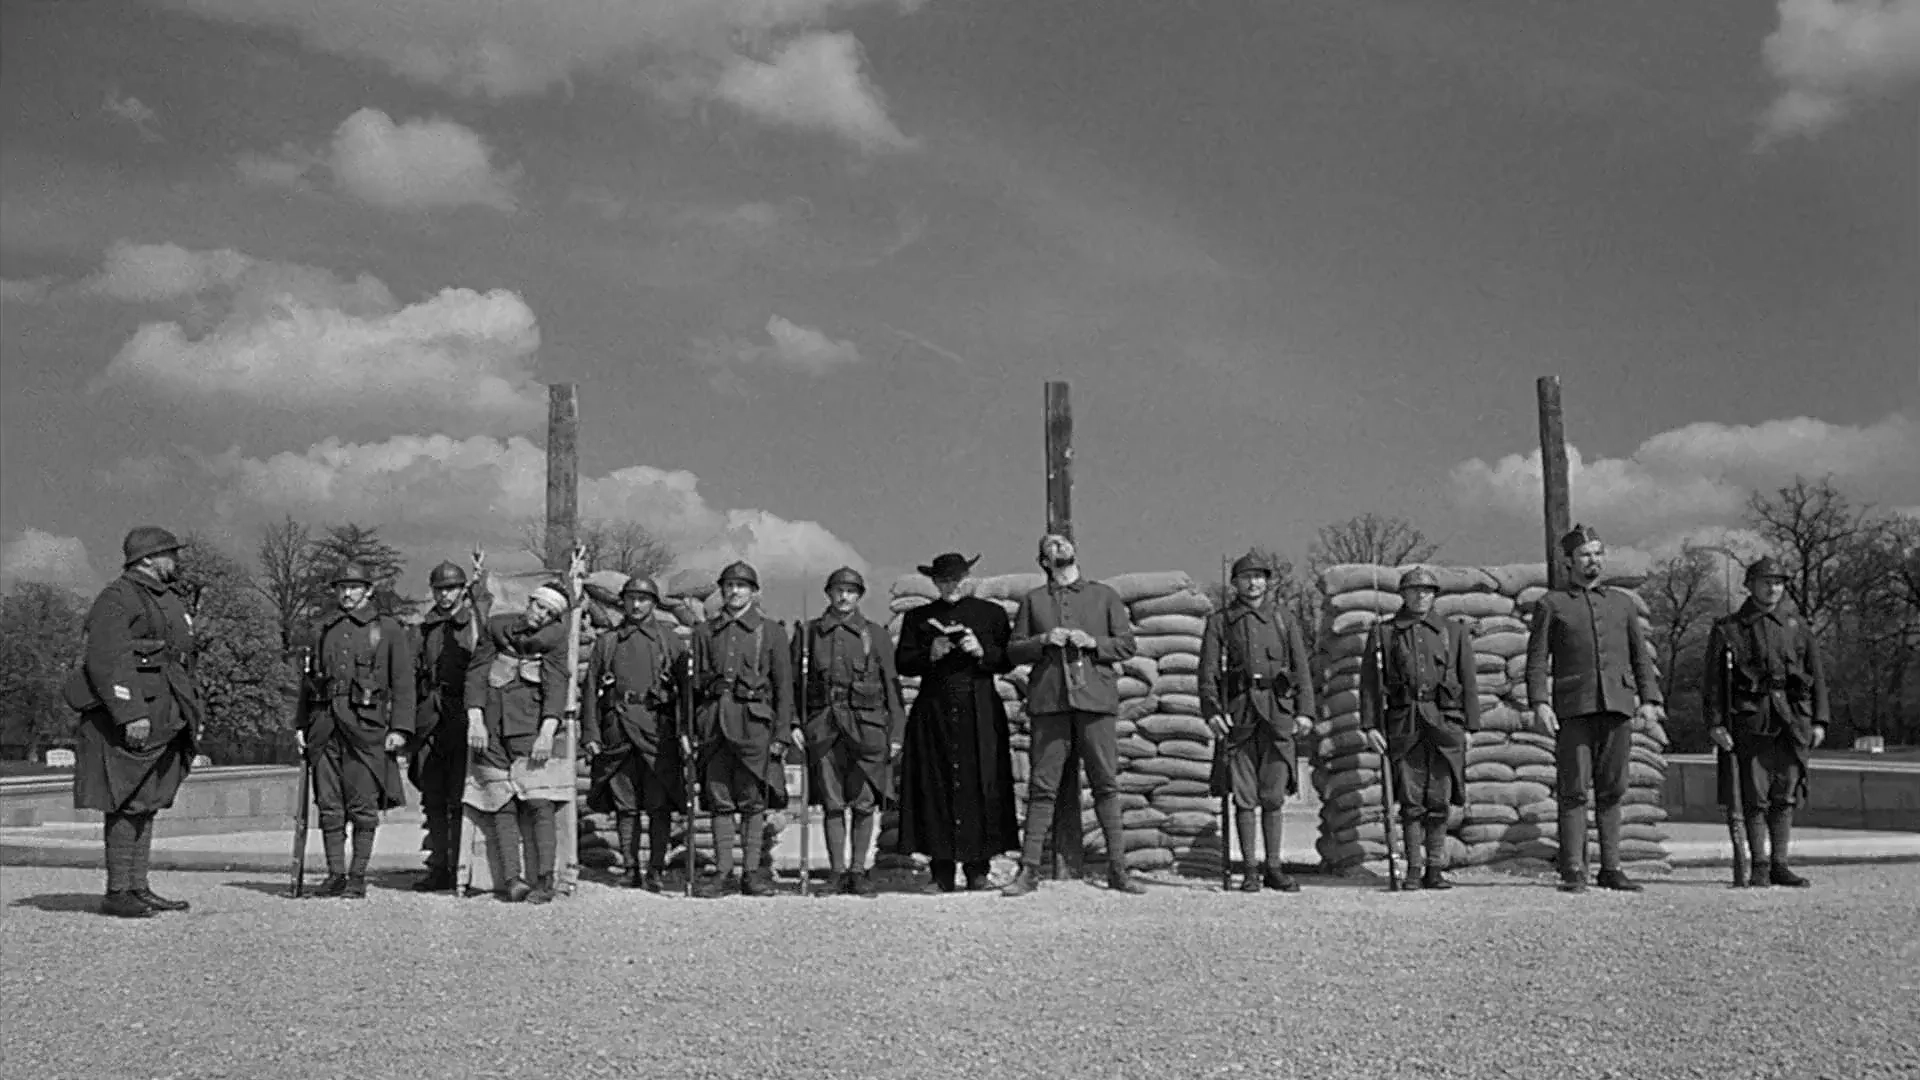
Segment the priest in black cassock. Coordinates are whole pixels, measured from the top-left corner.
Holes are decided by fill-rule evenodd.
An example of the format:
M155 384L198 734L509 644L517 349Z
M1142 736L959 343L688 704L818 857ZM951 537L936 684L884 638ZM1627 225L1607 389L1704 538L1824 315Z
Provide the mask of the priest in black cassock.
M974 561L950 552L917 569L933 581L940 599L905 613L896 652L898 674L922 679L908 718L900 768L898 853L929 855L935 887L944 892L954 891L956 863L963 867L968 891L987 890L990 858L1018 847L1008 718L992 676L1012 670L1006 652L1011 626L1006 610L991 601L960 595Z

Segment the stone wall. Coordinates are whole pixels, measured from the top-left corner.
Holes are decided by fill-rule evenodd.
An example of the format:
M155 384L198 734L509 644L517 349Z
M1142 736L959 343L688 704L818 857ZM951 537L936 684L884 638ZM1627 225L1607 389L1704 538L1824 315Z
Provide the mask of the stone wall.
M1472 635L1482 728L1472 736L1467 757L1467 807L1457 808L1449 825L1448 846L1452 865L1551 864L1557 855L1553 739L1534 732L1524 682L1529 618L1548 581L1544 563L1487 567L1433 567L1442 588L1434 610L1463 624ZM1323 864L1334 871L1384 868L1384 811L1381 800L1380 757L1366 747L1359 716L1359 674L1370 627L1401 607L1397 586L1404 567L1341 565L1325 569L1319 581L1325 598L1317 649L1322 708L1313 781L1322 798L1319 850ZM1666 863L1663 798L1666 735L1658 726L1633 736L1630 787L1625 806L1624 858L1647 869ZM1636 592L1638 578L1613 578L1608 583L1630 590L1644 628L1648 609Z

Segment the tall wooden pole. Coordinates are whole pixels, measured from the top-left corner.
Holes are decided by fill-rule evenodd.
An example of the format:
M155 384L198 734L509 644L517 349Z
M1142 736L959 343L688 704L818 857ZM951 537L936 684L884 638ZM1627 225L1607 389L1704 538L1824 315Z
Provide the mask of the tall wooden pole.
M1558 589L1566 586L1568 569L1559 549L1559 541L1571 528L1568 458L1565 440L1559 376L1543 376L1536 382L1543 477L1543 511L1546 560L1550 588Z
M576 383L559 383L550 386L547 452L545 556L546 569L565 573L577 536L578 510L578 400Z
M1068 383L1059 381L1045 383L1045 431L1047 496L1046 531L1073 537L1071 492L1072 484L1072 418ZM1056 880L1078 879L1084 864L1084 837L1081 808L1080 756L1077 737L1070 743L1057 792L1050 837L1053 854L1052 876ZM1109 853L1110 858L1124 858L1124 853Z

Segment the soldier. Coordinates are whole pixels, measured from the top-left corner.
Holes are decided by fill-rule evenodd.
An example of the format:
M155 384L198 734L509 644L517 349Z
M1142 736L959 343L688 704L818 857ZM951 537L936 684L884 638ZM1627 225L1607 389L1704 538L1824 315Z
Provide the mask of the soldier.
M568 694L566 596L550 585L533 588L525 612L489 617L468 666L465 690L469 767L463 797L465 804L489 816L501 865L498 894L508 902L548 903L554 898L557 804L574 798L574 776L568 775L554 746Z
M1007 897L1025 896L1037 890L1039 868L1070 741L1078 734L1108 856L1108 883L1112 890L1133 895L1146 891L1127 872L1118 781L1118 664L1136 654L1127 608L1110 586L1082 578L1074 542L1063 534L1049 533L1039 542L1038 561L1047 574L1047 584L1026 594L1013 618L1008 655L1012 664L1031 663L1027 706L1032 732L1028 804L1021 870L1002 892Z
M670 839L673 810L685 800L681 777L682 761L674 719L677 682L686 651L685 643L653 617L660 595L655 583L636 574L625 582L618 595L621 606L620 625L596 638L589 661L581 728L584 751L592 763L592 785L587 802L590 811L615 815L618 841L632 887L659 893ZM640 812L648 814L648 859L642 869L636 828Z
M1739 611L1716 621L1709 635L1704 697L1711 739L1731 757L1721 759L1718 777L1722 805L1741 808L1751 861L1751 877L1736 861L1734 885L1807 887L1811 882L1789 869L1788 858L1793 810L1805 797L1809 749L1823 744L1829 720L1828 694L1819 649L1810 628L1800 617L1780 611L1787 578L1779 563L1768 555L1751 564L1744 575L1749 596Z
M721 611L694 631L692 643L697 706L695 746L704 801L711 816L718 873L698 886L698 894L711 899L730 887L734 865L735 815L739 816L743 857L739 891L750 896L772 895L771 874L760 866L767 810L784 808L787 798L783 760L786 741L804 748L804 737L795 722L789 646L780 624L765 617L756 604L759 585L756 569L743 561L726 566L717 581L724 601Z
M193 626L187 605L176 589L178 538L163 528L143 525L130 530L123 541L124 573L100 592L86 616L86 654L64 687L68 705L80 713L74 781L74 808L105 813L106 889L100 912L118 918L148 918L161 911L187 911L190 903L164 898L152 892L147 872L156 812L171 806L192 762L198 726L204 719L204 703L193 673Z
M1432 612L1439 588L1437 575L1425 567L1413 567L1398 582L1403 606L1393 619L1374 626L1363 661L1360 688L1368 743L1393 767L1408 865L1407 887L1442 890L1453 887L1445 876L1447 825L1452 806L1466 806L1466 750L1469 733L1479 730L1479 703L1471 635L1467 628Z
M1594 529L1578 524L1560 542L1572 565L1568 585L1540 597L1532 616L1526 665L1528 693L1537 727L1555 739L1561 891L1584 892L1587 887L1586 824L1590 788L1598 822L1601 869L1595 882L1602 888L1633 893L1642 889L1620 869L1621 803L1627 791L1632 733L1660 721L1662 697L1645 636L1628 592L1600 584L1606 549Z
M1232 796L1243 864L1242 892L1258 892L1263 887L1297 893L1299 886L1285 871L1282 856L1282 817L1285 798L1298 792L1297 741L1311 732L1316 706L1308 655L1300 629L1268 592L1273 569L1263 557L1252 551L1233 562L1231 576L1236 596L1226 609L1209 617L1204 627L1198 679L1202 708L1215 741L1211 782L1214 796ZM1257 807L1264 846L1264 868L1256 875L1254 819ZM1221 684L1222 648L1225 652L1225 685Z
M845 566L829 575L825 587L830 608L806 626L794 649L796 666L807 656L807 675L803 711L806 748L816 801L826 811L824 826L834 892L864 897L876 895L864 863L873 836L877 810L890 785L889 767L901 749L906 721L886 630L869 622L857 606L867 587L861 574ZM852 817L852 838L849 852L847 813Z
M409 761L409 778L421 794L426 833L427 875L413 886L415 891L435 892L452 890L461 834L461 803L467 768L464 692L468 667L486 616L488 597L480 571L480 553L475 553L475 580L450 560L437 565L428 576L435 603L418 627L416 725Z
M379 612L372 602L373 577L364 566L349 563L330 580L338 609L321 627L296 739L312 770L314 796L329 873L317 896L364 898L380 812L403 804L403 789L396 754L405 748L414 729L416 675L408 633L397 619ZM346 859L347 825L353 829L351 864Z
M904 616L894 657L899 674L923 679L908 718L900 758L899 831L896 852L930 856L933 891L952 892L956 887L956 864L964 873L967 892L987 890L992 857L1020 845L1014 803L1009 720L993 676L1012 670L1006 653L1011 627L1006 611L994 602L961 594L974 561L950 551L917 569L930 579L938 597Z

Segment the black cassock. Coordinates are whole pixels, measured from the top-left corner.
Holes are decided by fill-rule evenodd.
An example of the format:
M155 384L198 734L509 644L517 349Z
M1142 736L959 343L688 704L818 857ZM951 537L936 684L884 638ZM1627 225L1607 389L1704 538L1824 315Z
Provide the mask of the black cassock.
M908 716L900 769L898 854L918 853L955 862L984 861L1021 846L1015 816L1009 721L992 676L1012 670L1006 653L1011 625L1004 608L989 601L965 596L952 604L938 600L905 613L895 659L900 676L921 676L920 688ZM935 664L930 650L938 634L928 620L972 627L985 655L977 660L957 647Z

